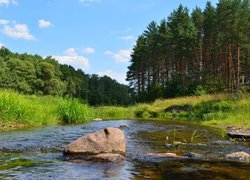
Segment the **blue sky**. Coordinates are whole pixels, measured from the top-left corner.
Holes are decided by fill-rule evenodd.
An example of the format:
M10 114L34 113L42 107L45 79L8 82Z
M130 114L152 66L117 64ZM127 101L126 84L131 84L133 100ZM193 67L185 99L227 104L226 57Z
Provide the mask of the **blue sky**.
M20 53L38 54L45 57L51 55L61 63L69 64L76 68L81 68L87 73L91 74L108 75L113 78L122 83L126 83L125 79L127 68L129 64L129 56L137 37L143 32L148 24L153 20L158 22L162 19L168 17L172 11L178 7L180 3L192 10L196 6L204 8L206 1L200 0L104 0L0 0L0 45L3 45L12 51ZM217 0L210 1L215 4Z

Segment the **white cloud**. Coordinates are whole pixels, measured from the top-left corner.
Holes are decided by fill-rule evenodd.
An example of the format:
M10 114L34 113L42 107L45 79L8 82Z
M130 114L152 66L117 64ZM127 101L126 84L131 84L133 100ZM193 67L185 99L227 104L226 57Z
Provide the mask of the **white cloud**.
M116 80L120 83L125 84L127 84L126 79L125 81L126 77L126 73L122 73L114 72L111 70L107 70L103 72L100 72L96 73L100 76L106 76L104 75L111 77L111 78Z
M90 67L89 62L89 60L88 59L84 57L79 55L76 50L76 48L70 48L66 50L65 50L64 54L66 55L60 56L53 56L54 59L58 60L59 63L64 64L70 65L76 69L81 69L85 70L89 68Z
M25 24L15 24L12 26L8 25L4 25L3 32L6 35L12 38L17 39L34 40L35 40L35 37L29 33L29 29L27 25Z
M66 50L65 49L65 53L64 51L65 55L73 57L71 56L78 56L78 53L76 52L76 48L70 48Z
M0 5L3 5L8 6L9 4L18 5L18 2L15 0L0 0Z
M107 51L103 54L110 56L114 59L116 63L125 63L129 61L130 59L131 50L121 50L117 52Z
M0 25L5 25L9 24L9 21L4 19L0 19Z
M4 48L4 44L0 43L0 50L3 46Z
M88 47L86 48L84 48L80 51L86 54L94 54L95 52L94 48Z
M38 20L38 26L41 28L47 28L51 26L52 25L50 21L47 21L43 19L39 19L41 20Z
M97 3L102 1L100 0L79 0L80 3L86 6L88 6L93 3Z
M126 36L121 36L120 39L126 41L132 40L134 37L130 35Z

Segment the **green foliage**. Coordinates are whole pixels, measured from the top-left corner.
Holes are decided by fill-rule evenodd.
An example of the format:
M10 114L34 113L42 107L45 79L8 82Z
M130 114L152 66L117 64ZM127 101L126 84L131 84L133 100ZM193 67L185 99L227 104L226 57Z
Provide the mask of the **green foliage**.
M65 99L57 97L47 96L41 96L43 97L36 96L32 96L22 95L12 91L0 90L0 124L20 125L29 126L54 125L60 123L80 123L88 121L92 119L94 114L93 109L78 100L72 99Z
M129 108L121 107L105 106L101 107L98 107L94 108L95 116L95 118L108 119L135 119L133 110L128 107Z
M232 111L234 109L233 104L232 102L226 101L221 101L215 100L217 101L212 101L202 102L194 106L194 109L193 114L195 119L202 120L209 120L217 118L220 118L226 115L225 113Z
M51 57L43 58L37 55L33 55L13 53L5 48L0 48L0 88L8 88L25 94L46 95L65 97L77 98L92 105L129 105L132 101L128 91L128 86L120 84L116 81L106 76L102 77L95 75L90 76L86 74L81 70L76 70L72 67L67 65L61 65Z
M149 108L151 107L138 107L140 108L136 109L134 113L135 113L135 117L140 118L148 119L149 118L156 118L160 117L160 112L155 111L151 109Z
M190 14L188 8L181 5L175 10L170 15L167 19L163 19L159 24L153 20L138 38L132 52L130 64L127 74L127 79L129 82L130 91L134 98L138 102L151 102L160 98L173 98L182 96L199 95L204 95L208 93L213 93L234 92L238 95L243 86L249 92L250 72L250 58L249 54L250 40L250 35L249 31L250 27L250 0L219 0L215 8L211 2L207 2L204 10L196 7Z
M197 86L194 92L194 94L198 96L205 95L207 94L207 91L204 89L206 88L204 88L200 85L198 86Z
M190 139L190 143L193 144L195 139L199 137L200 135L201 134L197 134L197 130L194 130Z
M25 102L25 99L21 96L20 95L6 92L1 92L0 95L0 119L5 123L7 123L13 121L17 123L21 122L30 123L33 117L32 116L33 112L31 106Z
M92 118L93 118L93 113L92 109L85 104L82 104L79 100L73 99L62 99L58 107L59 119L63 122L67 124L71 124L80 123L88 121Z

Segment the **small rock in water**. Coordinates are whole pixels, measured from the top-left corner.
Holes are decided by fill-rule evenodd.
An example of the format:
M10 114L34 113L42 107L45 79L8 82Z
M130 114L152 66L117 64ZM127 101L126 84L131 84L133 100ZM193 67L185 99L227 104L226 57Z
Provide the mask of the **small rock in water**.
M123 124L118 127L120 128L126 128L130 127L126 124Z
M227 154L226 157L227 159L239 161L250 163L250 154L249 154L245 152L233 152L235 153Z
M188 158L185 156L178 156L177 154L173 153L150 153L145 155L151 157L156 158Z
M200 154L190 152L190 153L183 154L183 156L185 156L189 158L196 159L202 158L202 155Z

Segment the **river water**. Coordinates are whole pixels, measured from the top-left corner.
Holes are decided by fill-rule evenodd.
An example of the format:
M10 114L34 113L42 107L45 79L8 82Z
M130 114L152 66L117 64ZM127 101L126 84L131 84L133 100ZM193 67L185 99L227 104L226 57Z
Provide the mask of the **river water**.
M249 179L250 175L250 164L225 160L226 154L238 151L244 151L250 154L250 145L245 142L234 142L223 139L219 131L200 126L196 124L173 121L141 121L120 120L118 121L103 121L71 126L53 126L41 128L21 130L9 132L0 132L0 179L102 179L144 179L148 178L153 179ZM63 148L72 141L84 135L108 127L121 127L125 134L127 143L127 156L125 162L118 164L98 164L87 162L72 162L64 161L62 154ZM167 159L147 157L145 154L152 153L165 153L170 152L180 155L192 152L193 159ZM173 145L173 141L187 142L185 144ZM191 138L196 129L195 135ZM168 141L165 140L168 135Z

